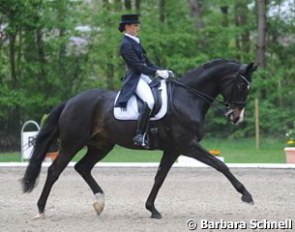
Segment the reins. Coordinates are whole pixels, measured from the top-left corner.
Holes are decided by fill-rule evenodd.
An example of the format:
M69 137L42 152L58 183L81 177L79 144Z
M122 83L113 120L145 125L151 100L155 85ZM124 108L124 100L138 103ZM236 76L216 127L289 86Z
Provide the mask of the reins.
M206 103L211 104L213 102L215 102L219 104L220 105L224 106L224 103L208 95L201 91L197 90L194 89L189 86L178 81L178 80L173 79L168 81L170 81L170 82L182 87L190 92L195 95L202 98Z
M175 79L169 79L170 82L182 87L190 92L195 95L203 99L206 103L210 104L213 102L219 103L218 104L227 107L225 108L230 108L230 100L232 96L232 93L231 95L225 102L219 101L219 100L208 95L201 91L194 89L187 85ZM243 75L239 74L238 77L239 77L244 81L245 81L248 87L250 88L250 83ZM227 88L230 85L236 81L235 78L233 81L229 82L226 86L222 87L222 90ZM237 103L245 103L243 102L234 102Z

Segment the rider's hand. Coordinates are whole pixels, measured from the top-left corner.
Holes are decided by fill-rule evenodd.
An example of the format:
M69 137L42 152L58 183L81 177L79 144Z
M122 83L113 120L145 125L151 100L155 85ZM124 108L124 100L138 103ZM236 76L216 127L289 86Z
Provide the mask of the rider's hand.
M171 71L167 70L157 70L156 73L156 75L164 79L165 79L169 78L170 74L168 73Z
M169 74L169 78L175 78L176 76L173 71L169 70L167 70Z

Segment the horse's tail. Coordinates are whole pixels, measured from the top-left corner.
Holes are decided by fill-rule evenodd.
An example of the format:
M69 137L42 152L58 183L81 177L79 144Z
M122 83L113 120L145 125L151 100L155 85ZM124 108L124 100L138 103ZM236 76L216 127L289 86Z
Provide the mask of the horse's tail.
M58 121L63 110L67 102L63 102L52 110L46 120L44 125L41 129L37 136L32 155L22 181L23 189L24 192L31 192L35 186L36 180L40 174L42 163L51 144L57 137L59 133L58 126Z

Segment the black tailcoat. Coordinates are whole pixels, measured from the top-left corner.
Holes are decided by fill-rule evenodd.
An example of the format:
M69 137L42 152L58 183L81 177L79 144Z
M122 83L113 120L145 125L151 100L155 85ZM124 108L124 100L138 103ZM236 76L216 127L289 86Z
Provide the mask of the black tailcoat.
M116 106L122 107L126 107L129 98L133 95L135 91L141 74L144 74L150 76L155 76L156 72L159 68L150 62L146 55L145 51L141 45L131 38L125 35L123 38L120 48L120 53L124 60L127 66L128 70L126 75L123 81L123 85L119 97L117 101Z

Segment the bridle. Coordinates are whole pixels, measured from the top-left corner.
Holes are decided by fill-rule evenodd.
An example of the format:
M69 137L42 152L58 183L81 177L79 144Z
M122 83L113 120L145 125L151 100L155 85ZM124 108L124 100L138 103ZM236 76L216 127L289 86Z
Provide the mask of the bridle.
M233 80L234 84L234 85L232 88L231 93L228 99L226 99L224 104L225 108L225 113L224 115L228 117L233 111L236 106L242 106L241 108L245 107L246 103L247 96L251 88L251 84L249 80L244 76L242 74L238 74L237 76L238 77Z
M182 87L188 91L204 100L206 103L210 104L213 102L215 102L225 107L225 111L224 115L227 117L231 114L233 113L235 106L240 105L246 106L246 100L236 100L239 99L243 94L243 98L246 99L244 95L249 93L251 87L251 83L248 81L246 77L239 73L238 73L237 77L232 80L234 81L232 81L221 88L221 92L225 90L233 83L235 84L232 88L230 96L223 102L210 96L203 92L192 88L186 84L182 83L175 79L169 79L169 81L177 85ZM246 88L240 89L244 85L242 84L246 84ZM238 92L235 90L239 89L240 91Z

